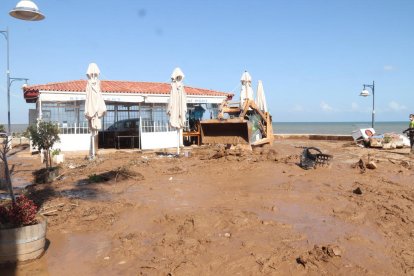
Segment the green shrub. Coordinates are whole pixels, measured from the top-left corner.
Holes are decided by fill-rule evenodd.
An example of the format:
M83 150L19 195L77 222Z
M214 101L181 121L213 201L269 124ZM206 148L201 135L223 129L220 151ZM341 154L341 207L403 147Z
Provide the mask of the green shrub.
M101 175L93 174L88 176L88 181L91 183L96 183L103 182L104 180L104 179Z
M30 135L30 139L32 140L33 146L37 147L40 150L46 150L46 168L50 168L52 164L51 155L51 150L53 146L56 142L60 141L59 134L59 130L57 125L51 122L41 121L34 125L29 126L28 130Z

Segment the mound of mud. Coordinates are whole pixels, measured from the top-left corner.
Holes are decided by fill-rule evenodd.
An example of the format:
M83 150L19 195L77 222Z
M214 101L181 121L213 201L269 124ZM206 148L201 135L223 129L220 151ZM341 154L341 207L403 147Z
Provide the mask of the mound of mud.
M319 268L319 263L324 262L326 263L329 262L335 261L336 258L341 256L341 251L339 247L337 246L331 245L321 246L315 245L313 249L309 251L305 254L300 256L296 259L297 263L302 265L305 267L314 267Z
M229 148L224 145L220 145L215 147L211 147L201 153L200 154L200 159L205 160L222 159L228 161L248 161L252 162L269 161L279 161L276 150L275 150L268 146L256 147L252 149L250 146L246 146L242 145L232 146Z
M98 183L107 182L113 180L117 181L121 180L125 180L130 178L139 181L144 179L144 176L140 173L132 170L127 167L123 166L125 167L119 167L118 169L105 172L97 174L93 174L89 175L87 179L79 181L79 185L94 183Z

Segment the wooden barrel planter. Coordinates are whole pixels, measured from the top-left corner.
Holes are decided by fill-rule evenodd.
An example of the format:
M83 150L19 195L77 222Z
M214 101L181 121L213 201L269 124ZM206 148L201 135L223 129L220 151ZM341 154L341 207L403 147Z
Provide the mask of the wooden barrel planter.
M40 218L38 224L9 229L0 229L0 264L31 260L40 257L45 248L47 222L45 218Z

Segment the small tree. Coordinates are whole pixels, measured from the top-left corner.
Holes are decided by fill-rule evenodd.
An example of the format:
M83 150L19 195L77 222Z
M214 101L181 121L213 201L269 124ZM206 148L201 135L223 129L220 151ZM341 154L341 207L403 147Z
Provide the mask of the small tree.
M2 126L0 123L0 132L5 132L5 128L3 124Z
M57 142L60 141L59 134L59 130L57 125L51 122L39 121L37 125L29 126L28 130L30 134L30 137L34 146L41 150L46 150L46 168L50 168L52 165L51 154L51 150L56 141Z

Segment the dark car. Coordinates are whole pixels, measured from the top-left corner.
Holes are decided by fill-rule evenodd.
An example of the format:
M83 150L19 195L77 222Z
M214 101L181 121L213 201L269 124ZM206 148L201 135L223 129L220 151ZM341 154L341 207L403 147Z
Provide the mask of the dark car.
M99 133L99 140L98 144L100 148L139 148L139 119L138 118L134 119L128 119L119 121L110 126L107 130L101 131Z

